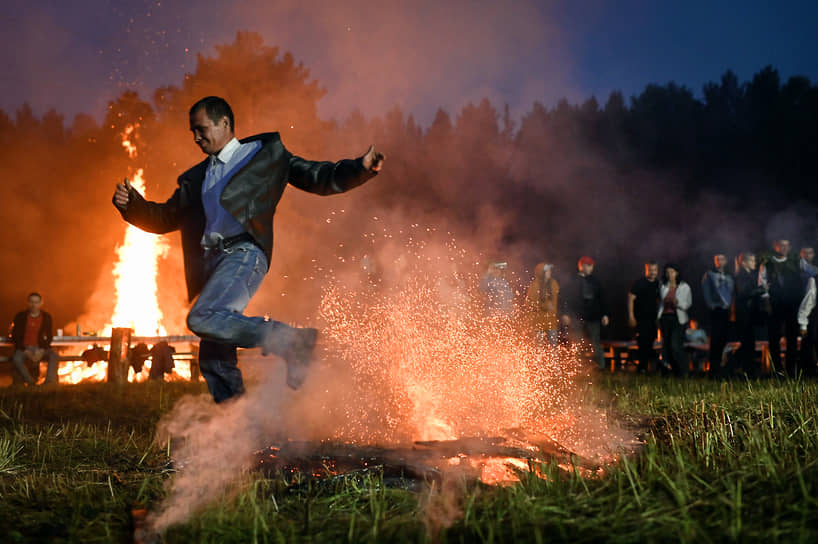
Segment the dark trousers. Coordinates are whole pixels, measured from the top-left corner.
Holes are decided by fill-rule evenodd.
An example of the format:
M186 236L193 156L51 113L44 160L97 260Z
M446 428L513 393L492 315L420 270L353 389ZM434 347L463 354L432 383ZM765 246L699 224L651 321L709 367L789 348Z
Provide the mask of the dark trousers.
M643 372L649 372L652 364L656 358L656 353L654 349L654 344L657 334L657 323L655 319L645 319L641 320L637 320L636 332L637 336L637 345L638 371Z
M737 320L738 337L741 344L737 354L739 362L744 373L751 378L758 378L760 375L760 363L755 360L755 345L756 341L755 326L753 322L750 318Z
M781 362L780 340L782 336L782 327L786 340L786 369L789 374L793 375L797 374L799 365L797 341L799 330L797 319L797 307L780 304L773 304L771 313L768 322L768 335L770 356L774 370L779 371L784 369Z
M28 358L28 353L24 350L16 350L12 358L16 371L13 376L13 383L19 383L24 382L34 386L40 375L40 362L35 363ZM43 358L48 362L45 383L49 384L58 382L58 371L59 357L55 351L51 349L46 349Z
M669 364L672 370L679 376L686 377L689 372L689 362L684 347L684 327L679 322L675 312L671 314L663 314L660 320L660 324L662 333L662 352L665 363Z
M603 371L606 367L605 354L601 346L601 321L591 321L577 320L572 322L570 336L573 341L579 342L586 341L592 351L593 357L599 369Z
M710 374L713 376L722 376L726 375L726 370L722 365L723 352L728 340L729 314L729 310L725 309L714 309L710 311L710 323L711 327L709 356L710 368Z
M586 321L583 323L584 327L584 334L591 346L593 352L593 356L600 370L606 369L605 356L601 346L601 321Z

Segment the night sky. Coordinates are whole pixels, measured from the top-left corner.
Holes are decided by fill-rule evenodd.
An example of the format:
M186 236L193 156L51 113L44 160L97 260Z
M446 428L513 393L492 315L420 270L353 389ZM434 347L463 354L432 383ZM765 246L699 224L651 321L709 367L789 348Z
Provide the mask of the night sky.
M509 103L517 115L528 109L535 99L552 106L563 95L576 102L594 93L602 103L612 89L620 89L628 96L639 92L647 83L675 81L700 92L703 83L717 79L729 67L744 81L767 64L778 68L784 80L795 73L818 81L818 0L706 2L610 1L541 2L531 1L452 1L376 2L357 0L335 3L256 0L132 1L75 0L70 2L6 0L0 27L6 47L0 86L0 107L10 113L27 100L38 114L54 107L70 119L80 111L102 117L106 103L125 89L135 89L147 100L159 85L180 85L185 73L195 70L197 54L214 55L216 45L233 41L238 30L255 31L305 64L328 92L319 112L326 117L343 117L355 108L377 116L396 104L426 124L440 105L454 111L468 101L488 96L497 104Z

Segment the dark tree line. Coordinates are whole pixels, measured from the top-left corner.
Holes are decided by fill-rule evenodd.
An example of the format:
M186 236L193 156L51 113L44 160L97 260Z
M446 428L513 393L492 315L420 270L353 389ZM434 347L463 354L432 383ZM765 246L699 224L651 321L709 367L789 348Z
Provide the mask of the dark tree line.
M676 259L690 275L701 273L711 252L766 248L776 213L796 209L786 237L816 244L814 208L818 194L818 87L799 75L782 82L775 68L765 67L744 83L730 70L697 93L678 83L650 84L638 95L628 98L615 91L600 104L594 96L577 105L563 100L551 108L537 102L515 123L507 108L485 99L454 112L440 110L427 128L398 108L370 119L355 111L343 120L323 120L317 115L317 103L326 92L290 54L264 45L259 35L240 32L234 42L220 47L213 58L199 56L197 69L176 86L161 87L148 99L127 91L110 104L102 123L83 113L69 122L53 110L38 118L26 104L14 112L0 112L0 200L5 217L0 308L9 317L21 305L28 290L39 289L51 300L58 326L82 314L101 273L111 267L114 249L124 228L109 202L114 184L136 166L144 167L152 198L164 199L173 191L176 175L202 158L190 141L186 110L199 97L213 93L227 98L235 108L238 136L278 129L287 148L303 156L333 160L361 152L373 141L389 155L386 172L354 197L323 200L289 191L277 215L278 243L270 290L297 293L311 289L288 279L309 268L315 254L329 259L340 243L355 236L362 216L381 215L399 221L426 222L449 230L489 254L512 257L523 278L538 260L554 260L566 275L580 254L594 254L615 307L640 271L642 258ZM139 156L131 161L121 146L121 131L136 122ZM170 303L184 304L177 279L166 280ZM340 207L349 212L330 225L321 219ZM304 240L316 247L313 254L303 251Z

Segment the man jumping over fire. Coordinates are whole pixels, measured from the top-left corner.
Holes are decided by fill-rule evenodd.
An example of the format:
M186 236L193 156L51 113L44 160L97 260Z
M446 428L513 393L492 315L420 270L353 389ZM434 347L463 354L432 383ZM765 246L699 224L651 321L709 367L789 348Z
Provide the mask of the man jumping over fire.
M306 191L322 195L341 193L358 186L375 176L382 166L385 157L372 147L360 158L333 163L309 161L291 154L282 144L278 133L266 133L239 140L234 137L234 116L229 104L222 98L212 96L201 99L189 111L190 128L195 142L208 157L181 175L175 193L164 203L148 202L126 180L117 187L112 201L126 221L146 231L159 234L181 229L185 271L189 300L198 297L187 318L188 328L201 338L199 356L200 369L216 402L222 402L244 392L242 376L237 364L237 348L261 347L264 354L273 353L287 361L287 384L296 390L303 381L316 341L318 330L311 328L296 328L277 321L242 314L268 270L273 248L273 215L287 183Z

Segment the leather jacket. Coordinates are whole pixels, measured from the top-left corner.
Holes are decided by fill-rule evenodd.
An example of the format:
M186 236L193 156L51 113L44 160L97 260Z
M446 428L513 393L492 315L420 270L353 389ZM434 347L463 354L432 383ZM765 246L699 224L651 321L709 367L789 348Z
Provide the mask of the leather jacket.
M287 183L305 191L322 195L329 195L347 191L362 184L377 174L363 167L362 158L332 162L309 161L291 154L282 144L278 132L257 135L240 140L242 144L260 139L262 146L249 162L231 177L220 196L221 205L244 227L271 262L273 246L273 216ZM136 191L132 189L127 207L119 210L125 220L143 230L158 234L164 234L179 229L181 233L188 296L191 301L200 293L206 280L201 241L204 231L206 219L201 197L202 188L209 157L179 176L177 189L165 203L148 202Z

